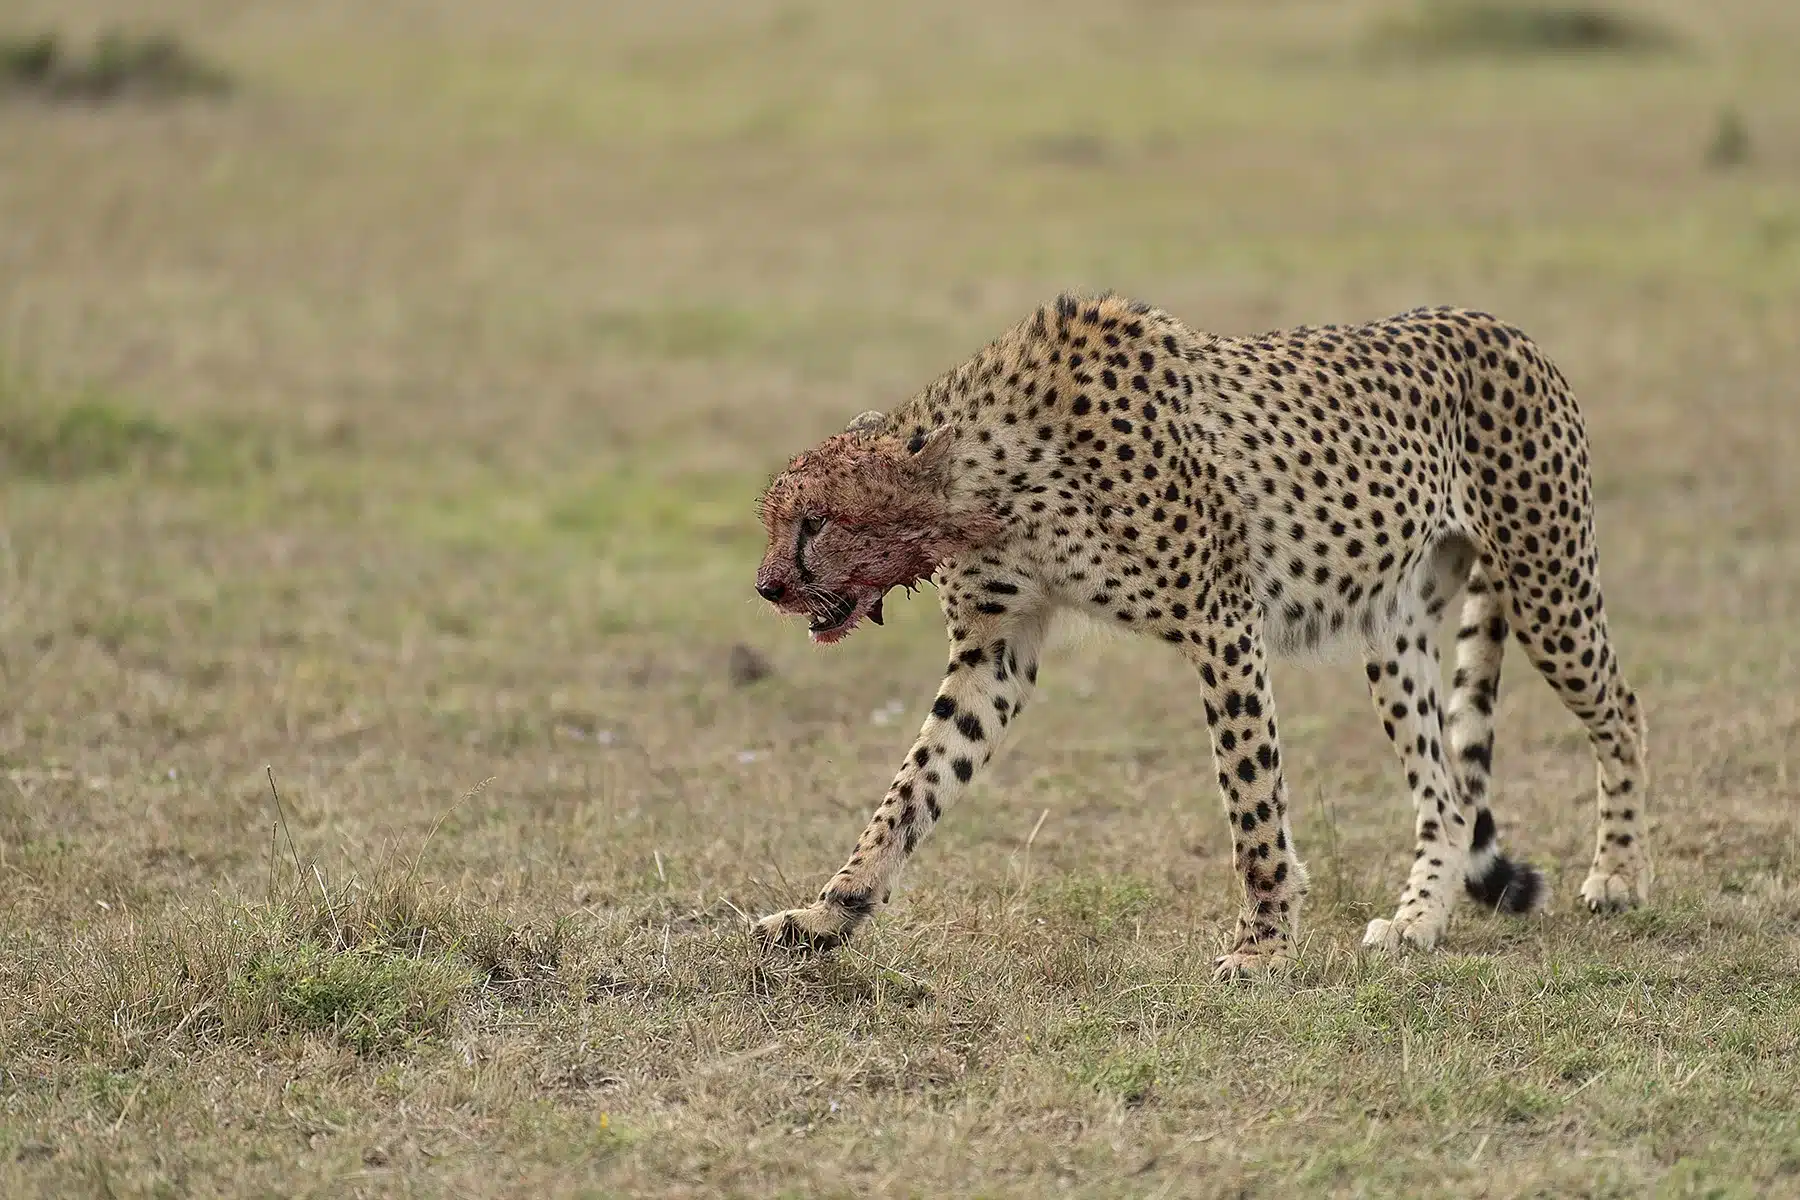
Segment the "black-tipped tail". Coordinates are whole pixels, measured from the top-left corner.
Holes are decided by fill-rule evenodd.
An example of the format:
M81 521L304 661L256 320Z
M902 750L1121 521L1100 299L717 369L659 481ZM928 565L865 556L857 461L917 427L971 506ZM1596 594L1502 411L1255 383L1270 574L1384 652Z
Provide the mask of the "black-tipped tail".
M1472 872L1466 879L1466 891L1476 902L1493 911L1511 914L1526 914L1539 908L1545 898L1545 883L1541 871L1527 863L1515 862L1500 854L1493 854L1481 867L1478 874Z

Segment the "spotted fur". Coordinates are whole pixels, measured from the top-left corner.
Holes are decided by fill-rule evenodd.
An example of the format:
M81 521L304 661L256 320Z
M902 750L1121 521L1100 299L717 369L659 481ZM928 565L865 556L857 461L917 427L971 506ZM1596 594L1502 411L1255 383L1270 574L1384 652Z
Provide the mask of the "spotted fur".
M1294 847L1268 658L1346 644L1361 649L1371 698L1401 761L1415 810L1415 857L1393 916L1370 922L1363 944L1383 951L1437 946L1460 892L1489 908L1524 913L1543 899L1540 873L1501 854L1489 800L1499 668L1509 633L1588 733L1598 766L1598 845L1581 896L1595 912L1642 902L1652 875L1642 835L1646 789L1643 720L1611 647L1597 574L1590 467L1585 426L1563 375L1523 333L1484 313L1444 308L1417 310L1358 327L1316 326L1239 339L1200 334L1154 308L1110 297L1057 299L889 415L862 414L849 430L792 462L764 499L770 539L757 587L782 607L832 621L821 641L843 636L887 591L934 571L951 640L947 670L919 735L850 858L809 907L765 917L756 930L770 944L832 948L888 900L902 865L970 783L1029 704L1051 614L1069 608L1167 642L1194 665L1230 827L1243 906L1218 975L1256 973L1291 960L1308 876ZM1443 614L1461 598L1453 684L1444 703L1435 633Z

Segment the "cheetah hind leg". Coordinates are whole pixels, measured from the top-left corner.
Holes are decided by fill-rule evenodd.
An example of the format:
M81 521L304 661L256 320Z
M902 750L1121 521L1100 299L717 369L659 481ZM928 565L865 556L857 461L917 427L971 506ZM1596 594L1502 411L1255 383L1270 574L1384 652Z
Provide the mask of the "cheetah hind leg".
M1646 727L1637 698L1616 670L1616 659L1608 690L1616 702L1610 732L1596 732L1602 723L1590 720L1590 739L1596 751L1600 824L1594 861L1579 893L1591 913L1624 911L1646 902L1654 874L1642 835L1642 811L1648 791L1645 757Z
M1458 794L1474 813L1464 887L1472 901L1487 911L1523 915L1541 908L1547 894L1544 878L1537 867L1502 854L1490 805L1494 739L1494 716L1502 662L1509 632L1503 599L1486 563L1478 561L1470 567L1456 640L1454 676L1445 724Z
M1643 837L1643 816L1649 788L1644 749L1644 720L1636 697L1622 676L1611 642L1602 601L1596 588L1588 611L1575 608L1572 601L1557 608L1529 609L1512 596L1512 620L1520 644L1548 684L1587 731L1596 762L1598 824L1594 862L1579 895L1594 913L1629 909L1646 901L1653 874Z

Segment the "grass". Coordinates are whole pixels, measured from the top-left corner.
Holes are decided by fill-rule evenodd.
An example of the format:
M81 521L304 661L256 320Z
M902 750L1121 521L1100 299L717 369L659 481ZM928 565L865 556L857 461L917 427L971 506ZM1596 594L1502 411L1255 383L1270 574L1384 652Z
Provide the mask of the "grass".
M217 97L230 91L230 79L222 69L204 60L180 40L168 34L144 34L111 28L97 36L87 54L71 52L55 33L0 38L0 99L10 92L57 102L103 103L129 99L156 101L196 96Z
M1742 166L1752 158L1752 146L1750 134L1742 114L1734 108L1725 108L1719 115L1712 139L1708 144L1706 157L1709 165L1722 169Z
M419 878L420 858L382 857L366 871L349 871L330 878L317 862L303 863L288 833L289 863L272 832L265 895L253 901L213 895L197 904L105 931L98 942L48 946L44 955L28 957L9 981L20 1009L8 1031L21 1037L9 1050L22 1056L41 1046L117 1069L144 1067L157 1053L214 1041L245 1043L318 1033L362 1056L413 1048L447 1033L454 1012L477 992L528 1000L556 983L564 932L557 923L540 930L507 924L491 910ZM275 799L276 832L287 833L279 800Z
M171 449L176 439L168 428L146 416L128 413L104 402L80 402L58 413L12 413L0 436L6 467L21 475L64 480L89 473L111 473L155 459Z
M1381 21L1372 39L1381 52L1424 57L1492 56L1523 57L1551 55L1668 53L1681 47L1683 41L1673 30L1645 15L1593 5L1566 5L1505 0L1427 0L1410 13Z
M1800 126L1791 5L1733 0L1690 29L1634 4L1605 11L1629 30L1674 29L1680 53L1565 49L1540 26L1370 61L1370 38L1417 13L1467 29L1477 6L732 5L614 8L454 1L423 22L367 7L23 0L12 27L59 29L58 56L98 31L146 21L231 68L231 104L13 104L0 124L0 222L0 1181L0 1194L1783 1195L1800 1175L1797 756L1800 752L1796 386L1800 208L1783 156ZM1553 911L1523 922L1461 912L1443 954L1384 963L1355 953L1362 925L1391 906L1409 851L1403 785L1351 666L1276 668L1299 845L1315 879L1300 970L1288 983L1220 989L1207 977L1232 910L1227 837L1186 669L1155 647L1117 639L1059 640L1018 741L934 836L869 937L824 963L759 959L743 919L802 899L845 854L929 698L943 632L929 597L890 606L887 625L821 654L754 601L755 492L785 457L858 411L890 405L1062 287L1118 287L1226 333L1452 301L1494 309L1533 332L1577 386L1594 444L1608 610L1654 736L1656 903L1615 921L1573 911L1592 835L1592 765L1579 730L1514 656L1499 710L1498 809L1506 842L1550 873Z

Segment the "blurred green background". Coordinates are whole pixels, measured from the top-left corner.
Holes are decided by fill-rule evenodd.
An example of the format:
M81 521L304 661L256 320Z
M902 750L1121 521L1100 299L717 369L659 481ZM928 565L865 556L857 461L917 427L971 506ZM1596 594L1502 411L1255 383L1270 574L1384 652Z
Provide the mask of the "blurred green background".
M1599 5L1457 0L603 4L557 0L10 0L0 11L0 1190L10 1194L1158 1193L1781 1194L1800 1162L1795 794L1800 330L1800 8L1784 0ZM1551 870L1560 903L1532 923L1462 916L1446 955L1375 965L1349 951L1403 878L1411 816L1354 670L1278 670L1301 847L1316 880L1307 964L1290 989L1212 990L1204 974L1234 903L1207 748L1181 662L1125 640L1060 645L1018 745L936 835L861 951L826 965L754 963L742 918L801 900L846 852L924 706L943 635L928 595L828 655L754 601L755 493L782 461L863 409L891 407L1061 289L1118 289L1227 335L1449 302L1494 310L1531 332L1576 384L1595 449L1608 610L1653 730L1658 906L1612 924L1565 913L1591 841L1591 759L1575 724L1515 665L1502 703L1499 810L1508 841ZM287 831L273 844L268 764L280 780Z

